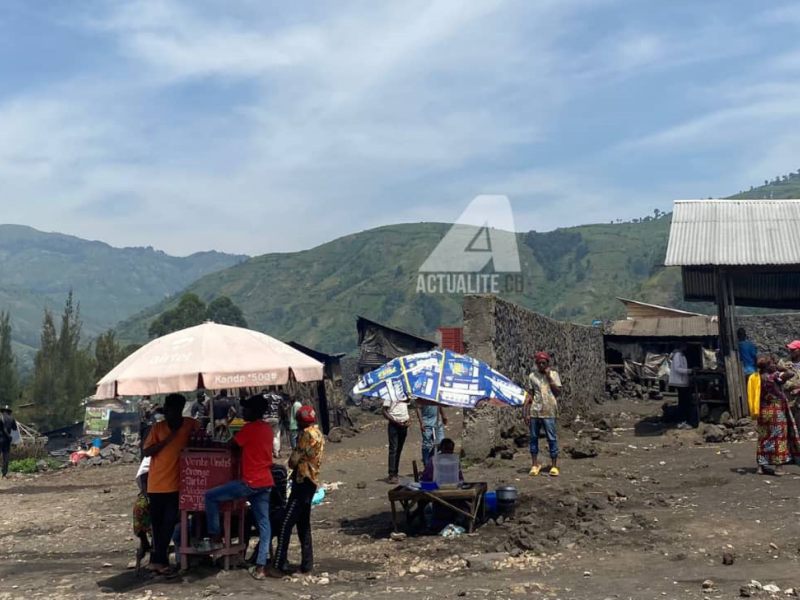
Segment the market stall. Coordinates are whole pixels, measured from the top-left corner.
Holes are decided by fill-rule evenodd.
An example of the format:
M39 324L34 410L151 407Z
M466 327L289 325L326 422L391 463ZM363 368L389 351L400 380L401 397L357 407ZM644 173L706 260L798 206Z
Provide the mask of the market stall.
M284 385L291 381L308 382L322 381L324 367L322 363L282 342L260 332L208 322L204 324L167 335L150 342L119 364L98 383L95 399L191 392L199 389L250 388L262 389L271 386ZM180 556L182 569L188 567L188 556L200 554L223 557L225 568L229 568L231 557L245 553L244 530L246 506L244 502L222 504L224 542L222 548L204 547L197 542L205 528L205 492L239 478L239 461L228 440L213 439L202 432L192 436L180 455L179 502L181 530ZM237 532L231 530L235 519L238 524Z

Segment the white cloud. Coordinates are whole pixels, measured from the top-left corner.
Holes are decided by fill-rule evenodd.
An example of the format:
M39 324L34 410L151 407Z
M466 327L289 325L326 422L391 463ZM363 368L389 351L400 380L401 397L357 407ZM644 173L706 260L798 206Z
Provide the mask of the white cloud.
M772 98L734 80L724 101L713 102L704 90L721 82L681 78L681 69L752 53L752 39L738 21L671 25L631 20L617 26L591 29L597 12L611 21L637 3L547 0L525 3L506 1L411 0L407 2L294 4L213 0L134 0L100 5L84 3L54 24L53 39L64 30L98 46L92 59L66 70L62 81L41 80L0 96L0 197L18 199L14 206L0 204L0 221L14 220L120 244L153 245L179 254L211 247L249 253L303 248L369 226L407 220L456 218L458 207L482 191L519 197L522 228L542 228L588 220L607 221L619 211L639 211L636 202L656 205L626 181L625 164L609 164L607 150L624 137L623 128L603 140L587 138L572 148L559 148L561 133L591 110L594 93L613 89L630 106L636 76L659 73L692 90L684 100L686 107L668 120L655 113L647 126L618 147L643 157L690 144L711 148L796 118L795 95ZM792 150L787 137L780 156ZM647 97L636 108L647 113ZM526 156L537 153L536 169Z

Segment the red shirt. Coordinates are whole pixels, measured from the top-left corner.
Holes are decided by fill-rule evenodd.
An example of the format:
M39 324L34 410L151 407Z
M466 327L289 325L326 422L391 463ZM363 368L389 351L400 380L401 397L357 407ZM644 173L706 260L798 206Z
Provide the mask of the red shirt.
M272 487L274 483L271 471L273 463L273 431L271 426L266 422L260 420L246 423L233 439L242 449L242 479L252 488Z

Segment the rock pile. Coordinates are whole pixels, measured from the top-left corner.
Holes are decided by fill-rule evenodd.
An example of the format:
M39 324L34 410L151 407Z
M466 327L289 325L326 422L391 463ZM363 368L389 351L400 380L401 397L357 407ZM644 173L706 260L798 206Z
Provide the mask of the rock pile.
M135 464L140 462L140 453L138 444L129 443L124 445L110 444L101 450L98 456L81 460L77 465L84 467L107 466L118 463L127 464Z
M727 418L720 419L716 422L706 423L701 426L701 433L706 443L716 443L742 441L754 439L757 436L752 419L744 418L735 422L726 411Z
M662 397L660 390L656 388L652 389L645 385L638 383L626 377L624 373L620 373L611 368L607 368L606 373L606 396L610 399L614 400L629 399L658 399Z

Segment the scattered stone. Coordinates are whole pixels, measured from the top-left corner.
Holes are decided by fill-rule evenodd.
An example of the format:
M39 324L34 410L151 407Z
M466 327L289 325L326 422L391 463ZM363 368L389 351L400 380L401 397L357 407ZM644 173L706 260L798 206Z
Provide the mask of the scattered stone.
M714 585L713 581L709 579L708 579L704 581L703 580L702 587L704 590L709 590L713 589Z
M774 543L770 543L769 546L772 550L778 551L779 549L779 547Z
M328 441L335 443L342 443L343 435L340 429L335 428L329 431L328 437Z
M703 430L703 437L706 443L719 443L724 441L727 434L725 430L721 427L717 425L711 424L706 424Z
M497 570L501 564L509 559L509 554L506 552L495 552L472 556L467 558L467 565L469 569L476 571L488 571Z
M732 552L724 552L723 554L722 561L723 565L728 566L730 566L734 564L736 558L734 553Z
M768 584L763 586L763 591L776 594L781 593L781 589L776 585L773 582L772 584Z
M599 447L595 442L583 438L578 440L575 444L567 448L566 452L574 459L593 458L599 455Z
M203 589L202 593L203 597L209 597L220 594L221 589L219 585L210 585Z
M407 535L405 533L399 532L393 532L390 534L390 538L392 541L399 542L405 541L407 539Z
M558 522L546 535L547 539L554 541L558 541L566 534L567 530L566 526Z
M360 481L356 483L356 488L359 489L366 489L367 485L368 484L364 481Z

